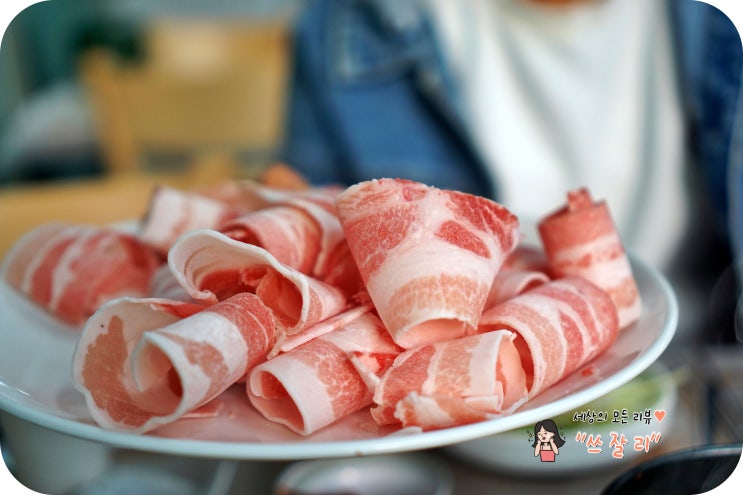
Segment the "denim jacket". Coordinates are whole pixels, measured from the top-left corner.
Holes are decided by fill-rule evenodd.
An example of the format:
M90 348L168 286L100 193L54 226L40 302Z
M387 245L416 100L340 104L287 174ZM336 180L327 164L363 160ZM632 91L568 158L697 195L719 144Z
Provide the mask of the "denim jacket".
M295 63L283 159L316 183L332 182L346 184L377 177L404 177L430 184L498 198L498 185L491 180L463 122L456 88L452 83L430 25L415 0L311 0L299 18L294 37ZM740 253L743 249L743 105L739 99L743 55L740 36L731 21L716 8L695 0L668 0L672 19L691 150L722 228L729 235L732 253Z

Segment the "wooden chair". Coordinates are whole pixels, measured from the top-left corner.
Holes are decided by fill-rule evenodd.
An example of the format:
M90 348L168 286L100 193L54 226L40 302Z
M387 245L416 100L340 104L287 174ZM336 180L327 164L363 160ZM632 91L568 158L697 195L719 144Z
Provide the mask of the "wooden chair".
M188 21L167 20L154 22L146 32L144 42L147 58L140 64L133 65L119 59L112 53L98 48L83 54L80 67L81 80L89 93L107 174L100 178L32 186L17 186L0 191L0 259L24 232L49 220L101 224L136 218L146 210L148 199L155 185L164 184L187 189L227 179L259 176L273 160L282 135L285 93L290 63L287 23L283 20L267 23Z
M81 62L81 76L92 98L104 156L112 171L117 172L139 169L153 170L175 168L186 163L198 163L204 155L227 154L248 167L269 163L281 140L284 120L284 105L290 60L289 36L286 21L260 23L163 20L153 22L144 35L144 61L139 64L123 62L110 52L98 49L85 53Z

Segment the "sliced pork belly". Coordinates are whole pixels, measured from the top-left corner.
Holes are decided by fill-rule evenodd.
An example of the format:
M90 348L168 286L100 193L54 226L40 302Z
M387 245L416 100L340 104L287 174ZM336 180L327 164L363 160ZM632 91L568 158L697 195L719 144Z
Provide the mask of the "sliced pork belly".
M373 310L372 304L367 303L354 306L343 312L321 321L302 330L302 331L289 336L281 336L277 340L275 349L270 353L269 358L281 352L287 352L298 346L338 329L344 327L364 314Z
M486 311L496 305L539 285L546 283L550 280L547 274L541 271L523 270L507 269L503 268L496 276L490 289L485 306Z
M502 269L542 272L546 274L549 272L549 263L543 248L533 245L520 243L511 253L506 259L503 265Z
M324 282L338 288L349 297L352 297L367 293L366 287L360 273L357 265L351 253L348 243L344 239L343 242L338 244L328 257L326 265L327 270L320 279Z
M462 336L474 330L485 303L495 275L518 241L518 220L503 206L484 198L453 191L441 190L411 181L395 179L381 179L360 183L348 188L336 198L336 208L351 251L370 295L384 323L397 343L407 348Z
M271 311L254 294L242 293L210 307L155 299L120 299L105 305L93 316L82 334L73 359L73 377L77 387L85 395L88 407L95 420L104 428L142 433L177 420L207 403L246 375L251 368L263 360L274 343L275 327Z
M204 309L201 305L163 299L120 298L104 304L87 322L78 341L72 361L73 384L84 394L91 415L102 427L112 429L139 429L154 415L151 411L140 406L131 367L130 354L145 332L167 326Z
M415 426L426 430L465 424L509 413L525 400L527 393L524 371L519 354L514 344L515 333L504 331L494 331L427 345L407 350L396 358L393 365L383 376L376 389L372 414L379 424L400 424L405 427Z
M539 286L504 302L485 312L480 321L480 331L511 330L517 334L515 344L521 355L522 363L527 375L529 397L536 395L606 350L615 340L619 331L617 311L609 295L594 284L580 277L566 277Z
M146 297L188 302L195 302L184 288L180 284L178 280L173 274L168 264L164 263L156 270L151 279L148 293Z
M320 251L320 233L317 225L314 220L301 210L288 206L273 206L247 213L219 226L218 230L233 239L261 247L270 253L281 263L308 275L313 274L318 255Z
M641 313L641 300L627 255L608 208L604 201L594 202L587 189L583 188L569 193L566 206L544 218L538 226L539 231L549 263L552 274L555 278L570 275L582 276L608 292L617 307L619 314L620 328L624 328L637 320Z
M347 305L346 297L340 290L284 265L262 248L231 239L225 235L209 229L203 229L184 234L169 251L169 264L175 276L193 299L209 304L215 303L241 292L256 293L273 312L287 334L292 334L343 311Z
M138 237L164 255L179 236L189 231L201 228L215 228L238 214L238 210L224 202L191 192L186 192L166 186L158 186L153 191L148 209L140 227Z
M299 189L279 187L253 180L245 180L243 181L229 181L200 188L196 191L198 194L226 204L238 211L243 212L253 211L283 203L290 199L297 198L304 198L319 202L332 202L335 196L343 189L337 186L313 187Z
M367 312L339 328L309 341L256 366L251 372L246 385L252 405L268 419L279 423L302 435L308 435L371 404L374 378L381 376L401 350L392 340L379 319L372 313Z
M254 192L266 202L266 207L294 208L304 213L308 219L313 221L319 235L315 240L320 246L309 246L308 250L316 255L315 262L309 271L302 271L322 280L326 278L336 276L330 273L337 270L338 266L342 264L347 249L344 232L337 216L334 203L335 198L341 190L336 188L312 188L299 191L288 191L256 186ZM345 279L351 275L344 275Z
M143 297L148 294L150 279L161 263L160 259L152 249L131 235L117 230L85 225L74 225L59 223L48 223L29 232L17 242L5 258L2 271L4 280L22 294L61 320L73 326L80 326L106 301L123 296Z

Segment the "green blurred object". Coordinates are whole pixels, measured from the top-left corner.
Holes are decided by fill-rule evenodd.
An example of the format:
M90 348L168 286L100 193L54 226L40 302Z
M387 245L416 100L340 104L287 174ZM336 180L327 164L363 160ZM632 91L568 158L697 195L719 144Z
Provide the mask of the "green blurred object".
M631 421L633 412L645 410L658 402L665 388L664 384L670 380L677 381L683 377L682 371L673 373L657 368L650 368L623 386L608 394L586 404L577 410L569 411L551 419L563 430L579 430L586 427L586 419L576 420L576 414L583 412L606 413L603 421L597 421L593 424L611 423L614 411L628 410L629 416L626 420Z

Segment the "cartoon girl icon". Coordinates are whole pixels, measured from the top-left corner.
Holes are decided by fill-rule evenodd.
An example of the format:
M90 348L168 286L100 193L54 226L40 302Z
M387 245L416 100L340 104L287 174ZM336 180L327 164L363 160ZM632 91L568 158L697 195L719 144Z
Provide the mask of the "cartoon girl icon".
M565 440L559 435L558 428L554 421L550 419L537 422L534 429L534 434L535 440L533 445L535 457L540 457L541 462L555 462L555 456L559 454L559 448L565 444Z

